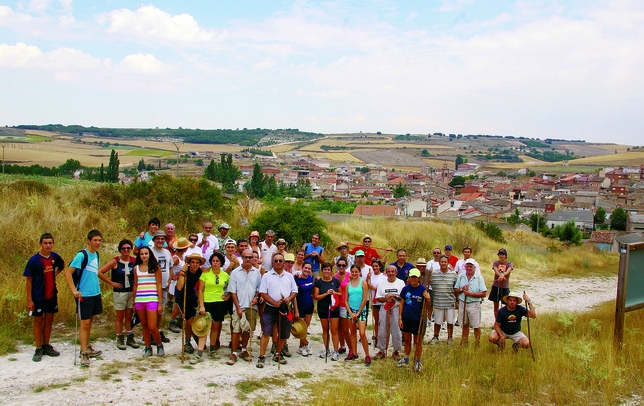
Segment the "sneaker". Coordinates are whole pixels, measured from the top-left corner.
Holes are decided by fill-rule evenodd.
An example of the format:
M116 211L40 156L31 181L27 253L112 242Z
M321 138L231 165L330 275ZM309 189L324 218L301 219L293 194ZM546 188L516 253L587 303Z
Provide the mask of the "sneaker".
M204 360L203 353L199 353L199 351L194 357L189 360L190 364L196 364L204 362Z
M90 358L95 358L101 355L102 353L102 351L98 350L94 350L92 346L90 344L87 348L87 352Z
M331 350L324 350L320 353L319 357L321 358L325 358L331 354L330 351Z
M220 343L221 342L217 341L214 347L215 350L217 350L221 348Z
M420 361L418 360L416 360L414 366L414 371L418 373L419 372L421 371L422 367L422 365Z
M305 357L309 355L307 346L302 346L298 349L297 353Z
M259 356L256 366L258 368L264 368L265 360L265 356Z
M219 359L220 357L217 351L218 350L212 350L212 348L209 352L209 357L212 359Z
M126 350L125 338L124 335L120 334L122 335L117 335L116 342L117 343L116 345L119 350Z
M386 354L382 351L379 351L375 356L374 358L377 359L384 359L386 358Z
M162 343L169 343L170 341L164 334L161 330L160 333L160 335Z
M282 356L287 357L291 357L292 355L289 350L288 348L288 344L286 342L283 346L281 353Z
M152 348L151 346L145 346L143 354L144 357L149 357L153 355Z
M89 351L83 351L85 352L81 352L81 361L80 363L81 367L89 367L90 365L90 355Z
M309 342L306 347L307 351L308 351L308 355L313 355L313 352L311 347L311 343Z
M405 357L403 358L401 358L398 363L398 367L404 367L409 365L409 359Z
M42 347L42 354L45 355L52 357L58 357L60 354L60 352L59 352L53 348L50 344L43 344Z
M429 342L430 346L431 345L439 344L439 338L436 336L434 336Z
M272 359L274 362L278 362L279 364L283 365L287 364L287 360L283 357L282 356L278 357L277 355L274 355Z
M366 356L365 359L365 366L371 366L371 358L370 356Z
M194 349L190 343L186 343L184 346L184 349L185 353L192 354L194 353Z
M165 356L164 348L162 344L161 345L157 345L157 356L161 357Z
M394 351L392 355L392 357L393 359L399 361L401 357L398 351Z
M346 353L346 348L344 347L340 347L337 352L340 354Z
M241 352L240 357L243 360L247 362L249 362L251 361L251 357L247 350L245 350Z
M32 361L36 362L40 362L42 358L43 354L43 348L36 348L34 354L32 358Z
M182 327L179 323L178 319L176 320L172 320L169 322L169 326L168 328L171 332L175 333L179 333L182 331Z
M133 333L131 333L127 335L126 345L130 346L131 348L138 349L140 346L136 341Z
M518 353L519 349L519 347L518 342L517 344L516 342L512 344L512 347L515 353Z
M274 355L276 353L277 347L275 343L273 343L271 347L270 353Z
M339 357L339 351L334 351L331 357L331 360L334 361L338 361Z
M232 353L228 361L226 361L226 364L229 365L234 365L238 360L237 355L233 354Z
M449 345L453 345L454 343L453 338L448 338L447 340L447 344Z
M458 321L454 323L455 326L460 327L460 323Z

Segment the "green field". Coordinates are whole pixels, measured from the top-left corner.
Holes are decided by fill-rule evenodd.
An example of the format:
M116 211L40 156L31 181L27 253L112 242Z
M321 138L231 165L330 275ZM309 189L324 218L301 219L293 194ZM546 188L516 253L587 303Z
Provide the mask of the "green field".
M170 151L159 150L153 149L133 149L124 155L132 156L153 157L163 157L176 155Z

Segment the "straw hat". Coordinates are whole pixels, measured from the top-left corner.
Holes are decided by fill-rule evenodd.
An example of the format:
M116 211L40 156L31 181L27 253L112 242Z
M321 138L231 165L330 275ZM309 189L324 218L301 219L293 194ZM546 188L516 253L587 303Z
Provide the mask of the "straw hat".
M507 301L509 297L513 297L517 298L517 304L521 304L523 300L521 296L517 293L510 293L510 294L503 296L502 301L507 304Z
M180 250L186 249L190 247L190 244L187 238L186 237L182 237L178 239L176 244L175 245L175 249Z
M301 340L304 339L307 335L307 327L306 323L304 319L298 319L292 322L291 333L293 336Z
M203 337L207 335L210 331L212 323L212 319L209 313L205 313L207 314L201 315L201 314L194 317L192 324L192 330L194 334L198 337Z
M202 257L199 253L192 253L192 254L184 258L185 263L189 264L191 260L196 259L200 261L200 265L203 265L206 261L206 259Z

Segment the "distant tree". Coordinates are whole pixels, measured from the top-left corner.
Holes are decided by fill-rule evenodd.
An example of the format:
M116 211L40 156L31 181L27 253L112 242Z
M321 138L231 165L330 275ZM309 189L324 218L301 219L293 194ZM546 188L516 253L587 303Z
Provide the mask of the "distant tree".
M251 180L244 185L244 187L247 191L251 197L257 198L261 198L265 196L265 186L266 180L265 176L262 172L259 164L255 162L252 175Z
M66 162L58 167L60 173L63 174L68 175L72 175L76 170L81 169L81 166L80 161L71 158L66 160Z
M515 208L515 212L510 216L507 219L509 223L515 225L520 223L521 221L521 216L518 208Z
M498 171L496 175L500 177L507 177L507 173L503 171Z
M146 165L143 158L141 158L141 159L138 163L137 167L138 171L142 171L146 169Z
M104 182L106 181L104 165L102 162L101 165L99 175L99 182Z
M241 178L241 172L238 167L233 164L232 159L232 154L223 154L219 157L221 162L217 163L212 160L204 172L204 175L207 179L216 181L222 183L223 189L232 189L236 181Z
M465 185L465 178L461 176L456 176L452 178L453 179L449 182L449 186L454 187L458 185L463 186Z
M613 230L626 231L626 226L628 214L623 208L619 207L612 212L611 218L610 222L611 228Z
M527 173L528 176L530 177L534 177L536 176L536 172L533 170L529 170Z
M119 179L119 168L120 162L118 157L118 153L113 149L112 149L106 175L106 181L112 183L117 183Z
M398 185L394 187L392 191L393 193L394 198L399 198L410 195L411 194L407 187L403 183L399 183Z
M606 210L601 207L599 207L594 215L594 223L597 224L602 224L605 222L606 218Z
M455 160L455 169L458 169L458 166L464 163L464 160L462 155L458 154Z
M583 234L574 221L575 220L570 220L563 225L559 225L555 227L554 231L554 235L562 241L572 244L576 245L580 245L583 237Z
M537 213L532 213L529 219L529 224L531 227L532 231L536 232L539 231L546 226L546 222L545 217Z

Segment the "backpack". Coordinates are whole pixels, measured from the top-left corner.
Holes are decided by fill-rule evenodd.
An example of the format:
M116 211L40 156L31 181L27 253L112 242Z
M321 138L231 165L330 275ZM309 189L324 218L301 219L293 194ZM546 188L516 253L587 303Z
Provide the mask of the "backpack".
M88 254L85 248L78 252L83 254L83 258L81 266L81 268L72 273L72 278L75 287L78 291L83 272L87 266L89 261ZM100 263L100 259L99 254L100 253L96 252L97 257L97 261Z

